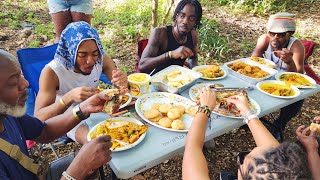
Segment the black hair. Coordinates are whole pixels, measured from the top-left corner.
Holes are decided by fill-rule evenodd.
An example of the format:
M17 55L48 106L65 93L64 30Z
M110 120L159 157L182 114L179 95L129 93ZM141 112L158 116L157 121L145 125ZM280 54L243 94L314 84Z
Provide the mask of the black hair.
M255 176L255 179L274 179L291 180L296 179L303 180L307 180L311 179L311 173L308 167L307 159L307 155L305 151L302 147L295 143L288 143L284 142L279 147L271 149L263 154L261 157L254 159L254 162L248 165L251 169L245 173L243 179L248 180L246 179L251 179Z
M200 27L201 23L200 23L202 16L202 9L201 4L197 1L199 0L181 0L178 4L174 12L172 19L173 22L176 23L177 14L182 11L184 7L188 4L190 4L194 6L195 8L196 18L197 18L195 26L196 29Z

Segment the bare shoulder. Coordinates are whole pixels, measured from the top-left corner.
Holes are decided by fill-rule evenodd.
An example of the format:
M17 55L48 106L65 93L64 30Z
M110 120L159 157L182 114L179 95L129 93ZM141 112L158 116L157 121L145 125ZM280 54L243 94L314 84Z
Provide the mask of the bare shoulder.
M192 30L191 33L193 39L198 41L199 35L198 31L194 30Z
M296 39L293 43L290 49L290 51L295 52L304 52L304 46L302 42L298 39Z
M161 49L165 48L165 47L167 43L167 30L166 26L162 26L164 27L158 27L153 29L149 38L149 42L151 46L155 47L159 47Z
M56 74L51 68L52 67L47 66L43 68L41 72L40 78L39 82L41 87L41 84L45 85L43 84L50 85L51 87L54 86L58 86L59 82L58 76ZM50 79L50 81L47 80Z

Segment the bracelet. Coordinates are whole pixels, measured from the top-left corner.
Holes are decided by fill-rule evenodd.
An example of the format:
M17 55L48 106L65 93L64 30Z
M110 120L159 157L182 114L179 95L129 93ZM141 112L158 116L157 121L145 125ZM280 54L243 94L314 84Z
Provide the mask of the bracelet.
M59 99L60 104L64 106L64 108L68 108L68 107L65 102L64 102L62 98Z
M172 52L170 50L168 53L170 59L172 59Z
M244 119L243 118L243 123L248 124L252 119L257 118L259 117L251 110L248 110L243 117Z
M198 106L198 110L197 113L201 112L204 113L209 117L210 117L211 113L212 112L208 106Z
M71 176L65 171L62 173L62 176L66 178L68 180L77 180L75 178Z

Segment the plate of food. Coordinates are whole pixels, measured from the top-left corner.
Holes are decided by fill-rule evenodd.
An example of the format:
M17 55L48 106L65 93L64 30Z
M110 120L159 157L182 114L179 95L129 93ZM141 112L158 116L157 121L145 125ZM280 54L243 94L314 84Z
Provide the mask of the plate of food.
M100 93L105 94L110 97L112 97L112 99L111 100L106 102L104 107L104 111L109 114L113 114L114 113L119 109L126 107L132 100L132 98L131 94L127 93L123 95L121 95L119 89L105 89L100 92Z
M194 71L202 73L202 79L211 80L218 80L223 78L227 76L227 72L224 69L217 65L199 65L201 66L197 66L191 69L194 70Z
M154 92L152 93L146 94L138 98L135 104L136 111L140 117L150 124L154 126L165 130L177 132L188 132L192 122L193 118L196 113L198 108L196 104L189 99L179 95L163 92Z
M275 79L281 81L285 82L285 84L293 86L295 86L298 88L314 88L316 84L315 80L310 77L306 75L294 72L282 72L275 75Z
M272 61L264 58L258 57L249 57L250 60L254 61L267 66L271 68L275 68L276 66L276 64Z
M112 152L114 152L123 151L134 147L140 143L145 137L148 129L144 124L136 119L127 117L115 117L117 118L108 119L104 121L101 122L93 127L89 132L87 136L87 140L89 141L99 136L104 135L109 135L111 136L111 140L113 144L111 148Z
M197 102L199 101L199 93L202 88L209 86L225 87L224 86L223 84L207 83L199 83L201 84L197 84L193 86L189 89L189 96L192 101Z
M189 69L176 65L172 65L160 71L152 76L151 81L151 82L153 86L156 90L168 92L173 93L178 93L183 91L194 84L202 75L201 73L193 71Z
M244 95L248 98L250 105L251 110L257 115L259 115L261 111L261 109L258 103L253 99L249 97L248 96L246 91L240 89L238 90L220 90L216 91L216 95L217 99L216 100L216 105L212 112L213 113L222 116L232 118L242 119L240 112L235 106L236 105L228 104L226 101L227 98L234 95ZM197 84L190 88L189 93L190 98L194 101L197 102L199 101L199 90L204 87L208 85L213 85L209 83L203 83L201 84Z
M300 92L298 88L294 86L290 86L285 84L284 82L276 80L268 80L260 82L256 85L256 86L260 92L261 91L263 93L273 97L288 99L289 98L294 98L300 95Z

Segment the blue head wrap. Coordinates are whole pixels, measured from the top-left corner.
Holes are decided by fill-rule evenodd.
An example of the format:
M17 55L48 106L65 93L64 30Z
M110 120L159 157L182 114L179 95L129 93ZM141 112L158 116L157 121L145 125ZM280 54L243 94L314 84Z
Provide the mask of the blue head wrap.
M105 54L98 34L96 30L86 22L82 21L78 21L80 22L74 22L69 24L63 31L60 37L60 38L57 49L55 54L54 59L60 62L61 63L68 69L74 70L75 63L76 59L76 55L78 50L79 45L85 40L91 40L89 39L95 40L96 43L98 47L100 53L99 56L97 63L102 64L102 59Z

